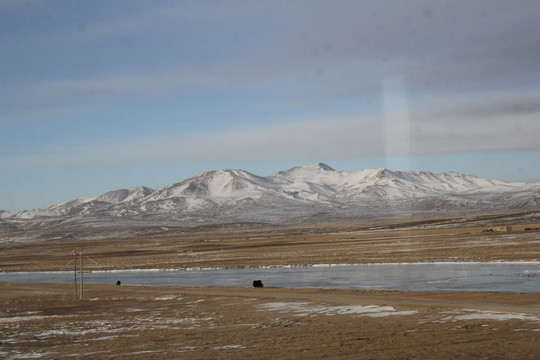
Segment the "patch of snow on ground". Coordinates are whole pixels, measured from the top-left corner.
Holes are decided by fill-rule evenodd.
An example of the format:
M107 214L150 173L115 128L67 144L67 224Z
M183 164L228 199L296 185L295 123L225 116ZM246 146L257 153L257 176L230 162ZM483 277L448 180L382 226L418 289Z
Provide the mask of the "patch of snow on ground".
M99 354L108 353L113 352L110 350L106 350L102 351L99 351L83 353L78 353L63 355L66 357L76 357L92 355Z
M177 298L177 296L175 295L166 295L159 297L153 299L156 300L160 301L169 300L173 300Z
M30 359L41 358L41 357L49 355L49 353L43 353L31 352L33 353L25 354L20 354L10 358L11 359Z
M18 322L22 321L26 321L39 320L47 318L47 319L55 317L61 317L58 315L44 316L40 315L37 315L33 316L18 316L12 317L0 318L0 323Z
M468 314L458 315L453 315L440 319L443 321L472 320L497 320L501 321L508 320L522 320L540 323L540 317L528 314L518 313L508 313L485 311L464 309L468 312Z
M54 329L42 331L41 333L35 335L36 337L41 338L45 338L57 336L77 336L86 335L92 333L108 333L119 332L124 329L118 329L96 328L92 328L88 329L84 328L76 328L74 329Z
M223 349L232 349L241 348L245 348L244 346L240 345L223 345L225 346L214 347L214 349L218 349L216 350Z
M188 351L193 351L197 348L193 346L185 346L181 348L179 348L181 349L176 351L180 353Z
M397 311L391 306L385 306L371 305L363 306L359 305L327 306L317 305L307 302L274 302L270 303L262 304L257 307L262 311L266 310L271 311L292 312L299 316L304 316L322 314L331 316L334 315L353 314L374 317L381 317L395 315L411 315L417 313L417 311Z

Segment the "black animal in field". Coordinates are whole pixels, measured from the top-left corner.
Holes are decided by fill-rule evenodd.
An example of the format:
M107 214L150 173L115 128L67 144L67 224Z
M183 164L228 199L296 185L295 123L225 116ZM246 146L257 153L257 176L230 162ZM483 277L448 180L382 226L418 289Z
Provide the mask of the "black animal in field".
M119 279L116 284L117 286L121 285L121 281Z
M254 280L253 283L253 287L258 288L263 288L263 284L261 280Z

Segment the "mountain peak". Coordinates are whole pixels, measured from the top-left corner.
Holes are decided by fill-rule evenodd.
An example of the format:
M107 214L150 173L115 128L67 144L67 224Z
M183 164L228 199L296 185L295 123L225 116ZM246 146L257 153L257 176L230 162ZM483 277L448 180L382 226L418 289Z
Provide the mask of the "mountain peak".
M316 164L303 166L299 166L291 168L285 171L279 172L282 173L292 173L309 172L313 172L328 171L332 172L337 171L328 165L323 163L318 163Z
M321 169L327 171L335 171L335 169L326 164L321 162L313 166Z
M373 174L376 175L385 175L391 173L391 170L390 170L386 168L379 168L375 170Z

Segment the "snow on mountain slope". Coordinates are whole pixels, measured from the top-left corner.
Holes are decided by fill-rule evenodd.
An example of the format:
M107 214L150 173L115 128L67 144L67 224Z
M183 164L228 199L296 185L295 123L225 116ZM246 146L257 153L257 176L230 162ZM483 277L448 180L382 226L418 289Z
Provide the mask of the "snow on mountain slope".
M8 211L4 210L0 210L0 219L4 217L7 217L13 214L13 212Z
M281 171L276 174L271 176L272 179L281 180L296 183L302 183L309 182L317 184L338 184L346 173L341 171L337 171L325 164L320 163L315 165L295 167L285 171Z
M296 167L265 177L258 176L243 170L232 170L208 171L156 191L145 187L115 190L96 197L78 199L65 203L53 205L42 209L2 215L4 219L21 221L48 218L77 219L86 217L136 219L153 222L166 220L187 223L250 221L269 222L316 216L356 216L403 212L507 210L540 209L540 184L509 183L451 172L438 174L418 171L393 171L386 169L364 170L351 174L333 169L328 165L320 163L315 165Z
M259 198L265 194L275 192L275 185L267 179L263 178L242 170L224 170L220 171L209 171L198 175L183 181L166 187L153 193L140 201L140 206L143 211L148 208L146 204L166 201L166 203L170 203L172 199L181 199L185 206L189 209L195 209L206 208L211 205L219 205L224 203L236 201L248 198Z
M56 204L51 205L42 209L34 209L26 210L19 212L13 215L18 219L31 219L45 217L53 217L62 216L67 214L73 210L81 206L94 200L96 197L82 197L68 202Z
M353 191L363 191L370 188L377 187L386 191L389 196L396 196L401 197L406 194L427 194L431 195L440 194L465 193L482 189L486 189L504 191L513 188L525 186L527 184L517 183L506 183L501 181L484 179L469 175L460 174L452 172L447 172L439 174L428 172L404 171L393 171L386 169L379 169L377 170L364 170L360 172L349 175L341 185L339 190L348 192Z
M143 197L149 195L156 190L143 186L141 187L136 187L128 189L122 189L108 192L102 195L95 198L95 201L105 202L107 203L116 204L123 203L136 200Z
M539 184L510 183L451 172L436 174L429 172L401 171L393 171L386 169L364 170L346 177L331 200L341 205L346 205L361 211L369 211L379 213L389 212L464 211L489 211L515 209L537 209L540 205L540 198L538 194Z
M286 171L282 171L270 177L274 183L281 187L281 191L290 197L300 200L311 202L325 200L334 195L337 191L336 186L341 183L343 179L347 174L341 171L337 171L325 164L320 163L315 165L292 168Z
M96 197L82 197L68 202L51 205L42 209L35 209L22 211L14 214L13 217L19 220L41 218L66 216L85 215L92 214L109 209L111 206L136 200L150 194L155 191L147 187L135 187L135 188L115 190Z

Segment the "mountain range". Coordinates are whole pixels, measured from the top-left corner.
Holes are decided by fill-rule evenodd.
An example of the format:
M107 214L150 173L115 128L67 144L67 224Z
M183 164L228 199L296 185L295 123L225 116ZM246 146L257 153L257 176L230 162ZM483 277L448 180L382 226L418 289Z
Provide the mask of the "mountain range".
M34 229L54 229L63 234L78 228L122 229L132 231L139 227L194 226L204 224L243 223L269 223L312 220L317 221L390 215L399 216L409 216L417 214L513 211L535 210L540 208L540 184L512 183L453 172L436 173L416 171L394 171L386 169L367 170L351 173L335 170L324 163L295 167L264 178L243 170L232 170L208 171L158 190L145 187L115 190L96 197L81 198L43 208L18 212L0 212L0 232Z

